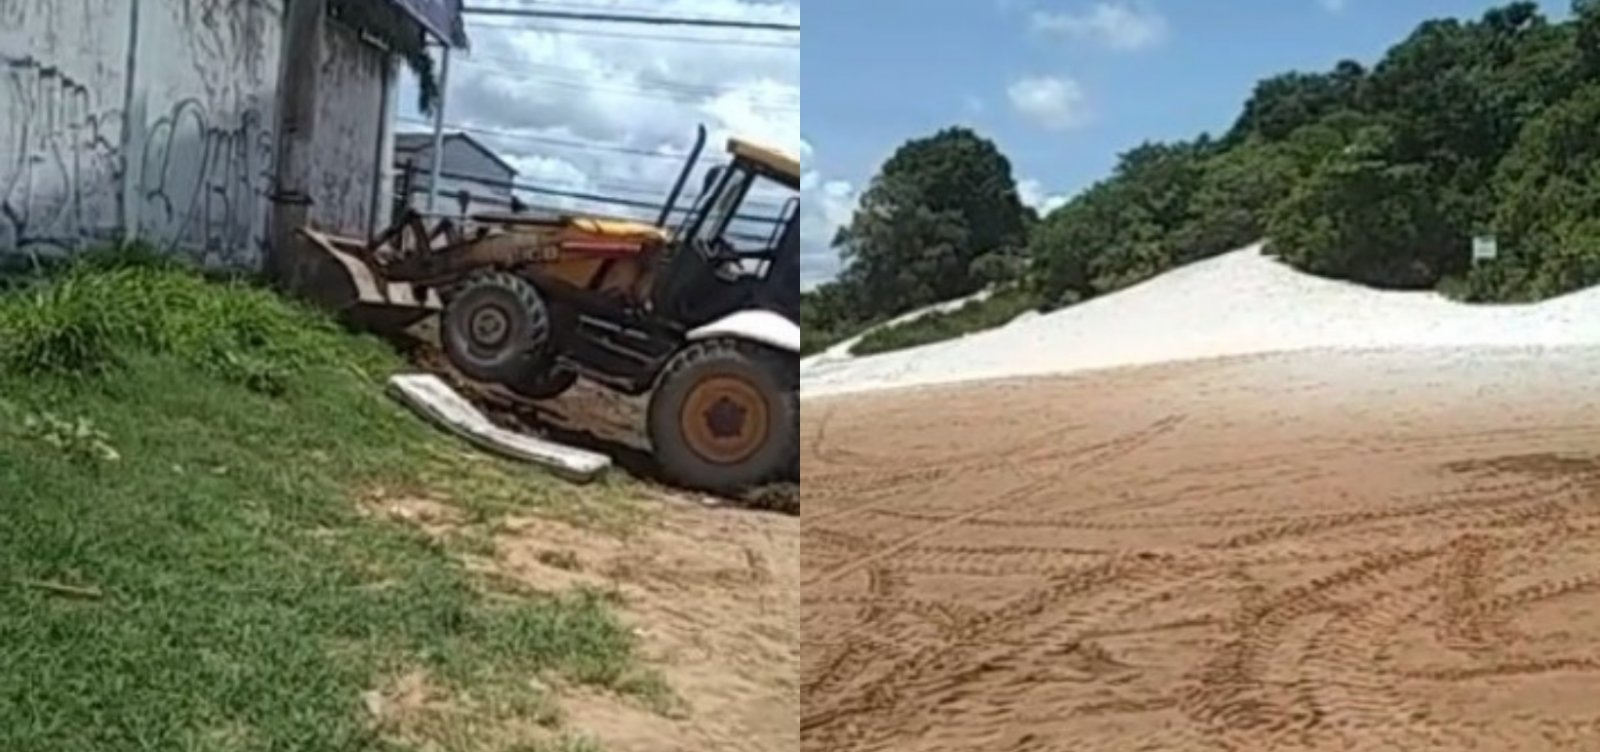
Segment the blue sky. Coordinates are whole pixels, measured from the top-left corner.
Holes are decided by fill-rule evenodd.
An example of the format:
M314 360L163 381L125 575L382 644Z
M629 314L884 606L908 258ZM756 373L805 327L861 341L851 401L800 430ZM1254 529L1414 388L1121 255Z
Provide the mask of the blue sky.
M805 281L812 285L833 275L838 263L827 247L834 227L847 220L854 195L898 144L952 124L968 125L996 141L1011 160L1026 199L1045 210L1108 173L1118 154L1145 140L1179 139L1228 128L1257 79L1288 70L1322 70L1347 57L1369 64L1428 17L1476 17L1499 2L1447 0L808 0L802 42L802 157L806 166ZM1539 4L1551 17L1564 17L1568 0L1547 0Z

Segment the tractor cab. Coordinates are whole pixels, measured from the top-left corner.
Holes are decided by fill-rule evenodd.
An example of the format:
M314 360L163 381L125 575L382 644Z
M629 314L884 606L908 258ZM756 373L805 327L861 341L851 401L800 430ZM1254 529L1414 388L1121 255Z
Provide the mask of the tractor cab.
M694 327L732 312L752 308L770 310L798 321L799 293L799 161L780 152L738 139L731 139L727 148L732 160L708 170L686 219L678 226L654 293L654 308L665 317Z

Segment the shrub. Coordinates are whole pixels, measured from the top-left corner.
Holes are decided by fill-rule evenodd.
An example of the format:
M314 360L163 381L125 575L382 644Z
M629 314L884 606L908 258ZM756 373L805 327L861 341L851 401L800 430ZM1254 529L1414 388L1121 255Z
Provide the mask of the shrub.
M867 355L909 348L951 339L1004 325L1022 313L1038 307L1038 298L1019 288L1010 288L982 300L972 301L953 311L930 313L907 322L872 330L850 349L852 355Z
M127 356L140 353L171 356L200 371L267 394L283 394L308 369L349 365L375 367L378 348L359 354L344 343L336 326L327 317L243 281L211 282L198 273L136 250L96 254L34 282L19 292L0 297L0 370L23 375L87 379L100 378L120 368Z

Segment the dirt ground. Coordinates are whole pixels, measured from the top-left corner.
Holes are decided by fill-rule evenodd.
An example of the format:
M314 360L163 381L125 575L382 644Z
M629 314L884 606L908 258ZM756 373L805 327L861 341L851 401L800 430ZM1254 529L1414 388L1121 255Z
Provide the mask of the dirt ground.
M1093 373L1066 378L843 397L805 403L801 680L803 749L809 752L976 750L1600 750L1600 388L1600 355L1592 351L1294 354Z
M620 594L622 617L641 634L645 665L660 672L678 704L667 712L611 696L563 691L559 701L565 727L593 737L606 752L791 752L799 743L798 717L799 521L793 514L793 490L773 492L785 497L767 505L791 513L756 511L747 500L719 500L642 482L640 492L651 493L651 521L627 540L537 517L512 518L500 524L492 555L470 563L488 576L509 578L550 593L586 586ZM430 327L422 327L424 348L413 355L419 364L449 380L495 420L517 430L564 429L614 446L591 446L599 451L649 449L643 434L644 399L623 396L584 381L558 399L533 407L517 403L499 388L470 382L454 372L438 349Z
M569 726L594 736L608 752L789 752L797 747L798 659L799 551L796 545L798 522L793 516L736 509L709 509L681 499L663 499L658 522L632 540L608 538L558 523L532 518L510 521L496 538L495 570L543 589L561 590L583 585L621 592L623 617L642 635L645 665L659 670L682 705L666 713L602 696L562 698Z
M712 508L677 495L651 499L653 516L648 526L622 539L543 517L518 516L497 520L487 550L462 556L467 567L490 581L513 585L515 590L557 593L583 588L616 596L620 616L641 637L641 667L660 673L670 694L659 706L638 699L566 686L553 688L562 731L594 739L606 752L789 752L797 748L799 558L796 517L737 508ZM368 707L400 738L433 750L440 739L454 739L470 714L447 694L429 693L424 676L406 675L396 685L376 692ZM444 541L462 529L464 514L458 509L435 501L401 497L370 502L371 511L411 524ZM550 736L522 717L476 723L498 748L526 748L526 741Z

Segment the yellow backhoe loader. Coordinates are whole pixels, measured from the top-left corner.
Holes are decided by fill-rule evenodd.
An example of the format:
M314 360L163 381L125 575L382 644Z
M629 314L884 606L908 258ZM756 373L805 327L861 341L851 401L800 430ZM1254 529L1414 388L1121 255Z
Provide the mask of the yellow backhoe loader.
M704 128L655 224L594 216L510 214L475 215L459 225L444 220L430 227L420 215L408 213L370 242L356 242L305 229L302 234L337 261L348 282L348 313L376 326L405 326L436 315L444 351L454 367L469 378L499 384L529 400L551 399L569 389L579 376L628 395L650 395L646 431L658 464L676 483L726 494L764 483L798 479L799 162L791 156L736 138L727 143L728 161L710 169L684 220L673 225L674 208L706 143ZM764 219L770 231L754 235L733 230L754 190L776 191L786 197L778 214Z

